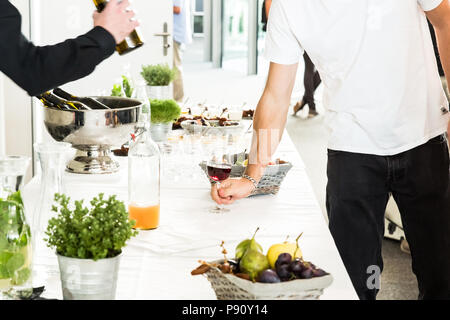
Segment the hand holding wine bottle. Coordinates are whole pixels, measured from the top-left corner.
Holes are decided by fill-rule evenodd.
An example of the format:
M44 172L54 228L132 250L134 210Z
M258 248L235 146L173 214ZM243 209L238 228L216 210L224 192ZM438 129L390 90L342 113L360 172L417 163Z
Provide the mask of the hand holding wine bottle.
M119 44L125 40L139 25L138 21L132 19L135 15L134 11L126 9L130 6L129 0L123 0L121 1L115 0L109 1L93 1L99 9L99 11L95 11L93 16L94 20L94 26L98 26L102 27L112 34L117 44Z

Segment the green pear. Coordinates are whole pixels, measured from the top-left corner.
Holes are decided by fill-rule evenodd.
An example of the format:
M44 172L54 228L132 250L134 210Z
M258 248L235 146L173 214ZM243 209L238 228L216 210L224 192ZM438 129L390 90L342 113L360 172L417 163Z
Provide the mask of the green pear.
M262 246L255 241L255 237L257 232L258 232L259 228L257 228L252 238L253 239L248 239L244 240L240 243L238 245L235 250L235 257L238 261L239 260L243 257L247 250L252 249L261 253L263 252Z
M251 280L254 281L259 277L260 273L265 270L270 268L269 262L266 256L262 253L256 250L249 248L241 259L239 264L241 272L249 275Z

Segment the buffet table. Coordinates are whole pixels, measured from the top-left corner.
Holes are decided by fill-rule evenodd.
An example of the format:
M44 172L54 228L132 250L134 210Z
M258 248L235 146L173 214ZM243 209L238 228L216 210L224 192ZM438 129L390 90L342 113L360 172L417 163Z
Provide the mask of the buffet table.
M293 165L276 196L260 196L242 200L230 206L230 212L222 214L213 214L208 211L214 205L209 195L210 187L207 177L200 174L194 176L186 174L186 179L181 179L176 183L162 179L161 186L161 224L158 229L151 231L141 231L139 235L131 240L123 252L117 290L117 299L216 299L215 295L207 279L202 276L191 276L190 272L198 266L198 260L214 260L222 258L220 244L223 240L228 251L234 254L234 249L239 242L252 236L256 228L261 227L256 238L266 252L270 245L283 242L289 234L292 242L300 232L304 232L299 244L306 260L310 261L332 274L334 282L324 293L321 299L358 299L314 195L302 161L290 138L286 132L277 153L285 160L291 161ZM66 192L73 199L90 199L102 191L105 195L116 194L120 200L127 201L127 158L119 158L121 169L119 173L108 175L78 175L65 173L64 180ZM56 256L53 261L44 267L49 271L50 276L47 282L44 297L62 299ZM38 198L39 178L35 177L23 190L24 201L29 216ZM191 170L201 170L194 163ZM178 161L186 161L182 158Z

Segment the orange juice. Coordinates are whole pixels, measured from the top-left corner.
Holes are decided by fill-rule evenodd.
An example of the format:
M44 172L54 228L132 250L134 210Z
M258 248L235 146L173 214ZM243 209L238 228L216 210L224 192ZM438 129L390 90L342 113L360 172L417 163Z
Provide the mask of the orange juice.
M129 213L130 219L137 221L133 229L147 230L154 229L158 228L159 224L160 216L160 205L153 206L147 207L141 207L133 205L129 205Z

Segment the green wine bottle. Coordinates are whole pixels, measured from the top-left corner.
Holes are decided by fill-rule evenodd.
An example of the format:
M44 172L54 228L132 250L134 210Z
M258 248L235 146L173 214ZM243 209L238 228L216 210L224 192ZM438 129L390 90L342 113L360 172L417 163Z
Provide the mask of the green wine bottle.
M85 105L79 102L74 102L61 99L55 95L50 92L46 92L42 94L35 97L42 101L45 106L54 108L58 108L62 110L92 110L92 109Z
M142 38L139 34L137 30L138 29L136 29L131 32L129 36L125 38L125 40L120 43L116 45L116 51L120 54L118 55L123 55L128 53L144 45ZM99 12L103 11L107 4L109 0L93 0L94 3L96 7Z
M94 110L97 110L112 109L110 108L104 104L93 98L87 97L78 97L71 94L59 88L57 88L53 90L53 94L65 100L79 102L89 107Z

